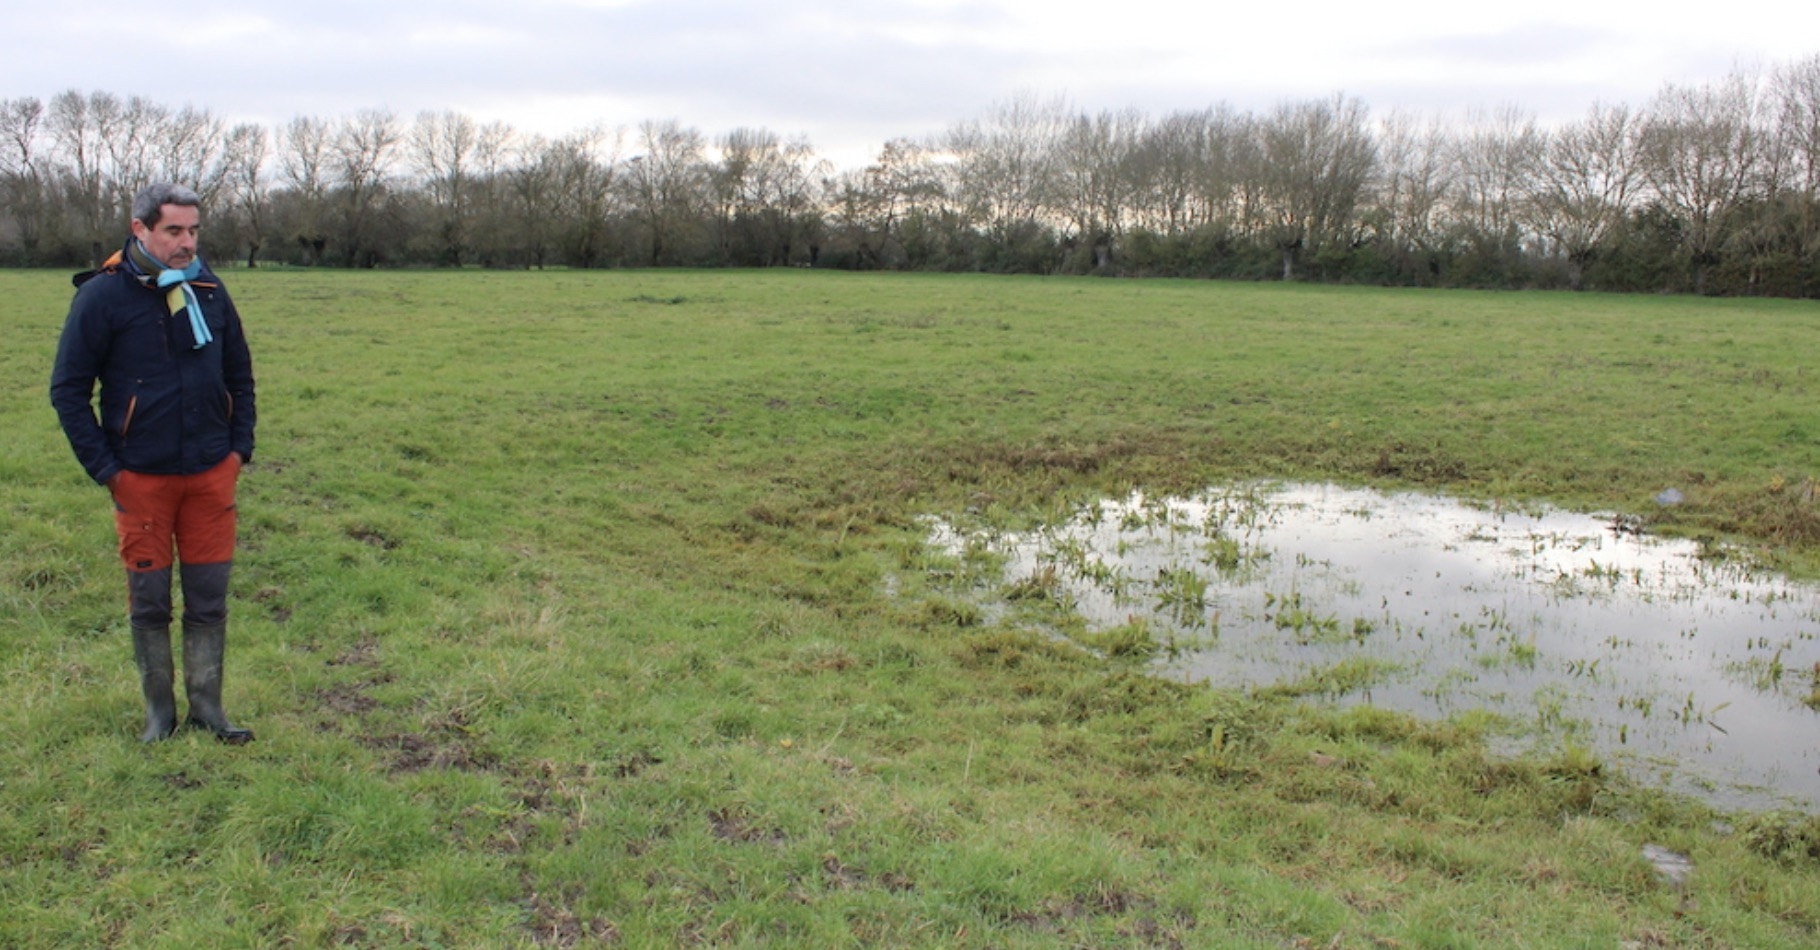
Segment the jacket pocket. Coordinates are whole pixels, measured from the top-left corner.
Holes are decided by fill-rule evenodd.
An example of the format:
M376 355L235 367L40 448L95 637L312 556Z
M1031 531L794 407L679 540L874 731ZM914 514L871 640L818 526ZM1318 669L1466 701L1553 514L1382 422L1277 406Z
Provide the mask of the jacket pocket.
M128 399L118 432L121 438L125 438L131 428L138 405L138 395L135 391Z

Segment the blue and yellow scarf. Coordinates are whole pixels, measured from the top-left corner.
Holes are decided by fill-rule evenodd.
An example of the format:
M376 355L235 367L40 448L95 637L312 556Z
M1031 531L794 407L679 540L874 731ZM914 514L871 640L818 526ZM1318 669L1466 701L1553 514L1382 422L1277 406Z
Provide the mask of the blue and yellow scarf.
M202 261L198 255L187 267L180 269L170 268L150 254L141 241L135 239L128 242L126 261L145 283L167 290L166 300L172 315L186 310L196 350L205 347L213 338L205 319L197 296L191 284L202 272Z

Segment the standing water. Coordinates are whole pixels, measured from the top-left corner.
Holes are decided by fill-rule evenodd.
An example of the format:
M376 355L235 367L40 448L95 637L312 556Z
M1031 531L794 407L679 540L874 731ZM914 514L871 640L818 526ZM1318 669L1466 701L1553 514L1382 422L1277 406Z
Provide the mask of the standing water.
M1004 556L1008 582L1056 586L1092 628L1138 623L1178 648L1166 663L1173 674L1228 687L1262 688L1280 684L1298 692L1436 717L1477 709L1588 745L1633 774L1731 806L1820 803L1820 590L1705 557L1696 543L1646 537L1606 519L1568 512L1475 508L1435 497L1310 485L1226 490L1183 499L1130 498L1091 505L1066 522L1026 536L973 536L940 524L933 541L953 551L983 544Z

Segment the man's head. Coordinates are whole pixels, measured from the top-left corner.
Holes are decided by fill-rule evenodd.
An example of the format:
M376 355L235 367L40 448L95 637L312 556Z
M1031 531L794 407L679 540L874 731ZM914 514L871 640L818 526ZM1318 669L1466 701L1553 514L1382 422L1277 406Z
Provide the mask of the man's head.
M184 268L196 257L200 198L194 190L178 185L161 183L146 187L135 196L132 207L132 232L154 258L172 268Z

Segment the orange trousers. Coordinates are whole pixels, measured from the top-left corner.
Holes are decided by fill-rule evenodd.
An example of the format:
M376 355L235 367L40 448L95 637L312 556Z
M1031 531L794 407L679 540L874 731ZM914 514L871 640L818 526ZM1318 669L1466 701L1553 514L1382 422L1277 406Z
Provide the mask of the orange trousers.
M230 562L234 556L237 526L236 489L241 463L237 453L231 453L220 463L207 471L191 475L159 475L122 471L112 486L120 556L129 573L169 569L177 559L187 566Z
M120 556L127 570L129 616L136 626L160 627L169 624L173 610L172 585L173 563L180 560L185 622L216 623L225 620L229 577L235 549L237 525L236 490L241 463L238 454L232 454L210 470L192 475L164 475L124 472L112 483Z

